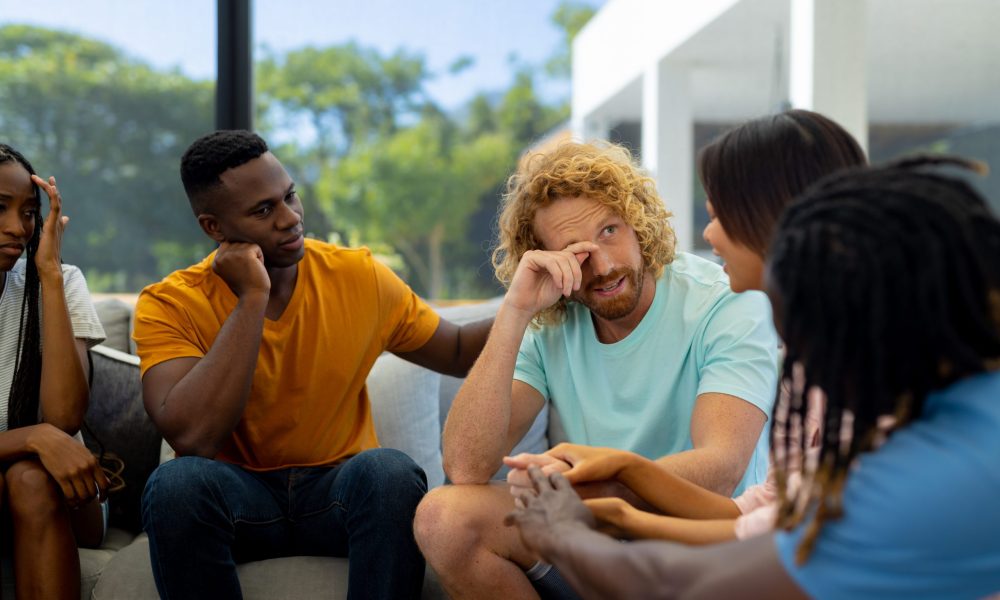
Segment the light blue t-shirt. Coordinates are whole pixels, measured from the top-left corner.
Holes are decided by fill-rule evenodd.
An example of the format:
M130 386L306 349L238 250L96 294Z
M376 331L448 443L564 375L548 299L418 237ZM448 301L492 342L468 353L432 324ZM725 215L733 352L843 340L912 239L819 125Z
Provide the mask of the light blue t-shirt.
M807 595L823 599L979 599L1000 591L1000 372L969 377L942 391L929 395L921 418L897 431L878 451L862 455L847 480L843 497L844 517L824 524L811 556L802 567L794 565L794 556L803 528L775 534L778 553L785 568Z
M733 293L723 270L713 262L680 252L657 282L652 306L637 327L625 339L611 344L599 343L589 309L579 303L570 303L564 323L526 332L518 356L514 377L538 390L557 410L569 442L629 450L651 459L691 449L690 422L697 395L711 392L731 394L755 405L770 419L777 383L777 338L773 328L771 308L765 295L759 292ZM768 429L766 425L735 494L764 480L768 464Z

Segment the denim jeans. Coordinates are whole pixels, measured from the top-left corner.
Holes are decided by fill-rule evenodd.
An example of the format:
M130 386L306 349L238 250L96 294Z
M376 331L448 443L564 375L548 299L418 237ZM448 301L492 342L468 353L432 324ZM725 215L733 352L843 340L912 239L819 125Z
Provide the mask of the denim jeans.
M148 534L152 568L160 597L170 600L205 598L242 598L236 563L279 557L301 555L349 557L348 598L420 598L425 563L413 538L412 525L416 507L426 491L425 473L405 453L388 449L367 450L336 466L321 468L292 468L269 472L253 472L225 462L196 457L181 457L161 465L151 476L143 493L142 512L144 528Z

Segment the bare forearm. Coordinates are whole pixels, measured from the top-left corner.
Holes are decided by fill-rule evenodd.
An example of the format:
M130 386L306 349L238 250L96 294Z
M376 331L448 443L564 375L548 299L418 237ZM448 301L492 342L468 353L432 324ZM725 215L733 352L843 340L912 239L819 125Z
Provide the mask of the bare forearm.
M454 483L483 483L499 468L502 458L509 450L508 434L511 421L511 384L519 347L530 317L501 305L485 346L453 402L443 432L443 458L445 471Z
M581 525L562 528L551 535L552 543L541 551L542 559L556 566L561 574L584 599L622 598L676 598L671 577L667 574L669 545L659 542L637 542L625 544Z
M692 545L703 545L735 540L735 519L699 520L657 515L637 510L626 519L621 528L629 539L656 539Z
M659 462L655 462L633 454L627 465L619 474L618 479L644 501L657 510L667 515L689 519L734 519L740 515L740 511L732 499L704 488L684 478Z
M86 411L89 393L86 377L76 345L64 293L64 284L61 272L50 274L40 274L42 305L42 319L41 335L43 354L39 397L42 420L55 426L70 434L75 434L79 429Z
M209 352L182 378L173 386L157 409L156 421L167 440L182 454L214 457L242 417L249 394L261 342L267 296L243 297L224 323Z
M466 377L485 347L493 324L493 319L487 319L461 325L458 332L457 351L457 356L455 361L456 369L452 374L459 377Z
M714 447L707 447L694 449L660 458L655 462L663 469L700 487L726 497L730 496L740 481L746 468L746 463L735 465L733 457L726 452Z
M0 432L0 462L9 463L29 456L33 454L30 443L30 439L34 431L39 425L27 426Z

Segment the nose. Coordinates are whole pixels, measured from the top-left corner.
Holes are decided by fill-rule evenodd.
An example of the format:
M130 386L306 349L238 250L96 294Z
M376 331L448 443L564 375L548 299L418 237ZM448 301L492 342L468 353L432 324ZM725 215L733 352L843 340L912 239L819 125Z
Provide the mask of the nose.
M278 216L275 222L276 226L281 230L286 230L296 227L302 220L302 216L289 205L283 202L280 206Z
M590 266L595 276L602 277L607 275L614 270L614 266L613 262L604 249L600 249L591 252L587 262Z
M28 226L17 210L5 210L0 215L0 230L6 235L20 240L28 237Z
M711 246L711 242L709 236L709 230L711 226L711 222L707 225L706 225L704 229L703 228L702 236L705 242L709 243Z

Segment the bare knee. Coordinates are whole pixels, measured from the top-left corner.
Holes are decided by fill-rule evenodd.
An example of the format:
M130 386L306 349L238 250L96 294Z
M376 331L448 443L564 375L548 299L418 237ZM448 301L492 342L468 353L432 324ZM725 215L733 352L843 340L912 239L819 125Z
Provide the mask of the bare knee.
M503 526L503 518L513 507L513 500L505 486L489 485L450 485L436 488L427 494L418 507L414 521L415 538L429 563L436 568L462 564L484 551L512 560L520 558L515 545L519 546L509 528Z
M18 521L24 523L49 521L55 514L64 510L63 496L57 484L41 464L34 460L25 460L16 463L6 470L4 477L11 514Z
M463 505L466 501L460 489L453 486L443 486L431 490L422 500L417 508L414 520L414 536L421 550L432 564L451 555L467 551L476 544L477 538L474 523L462 515L466 513Z

